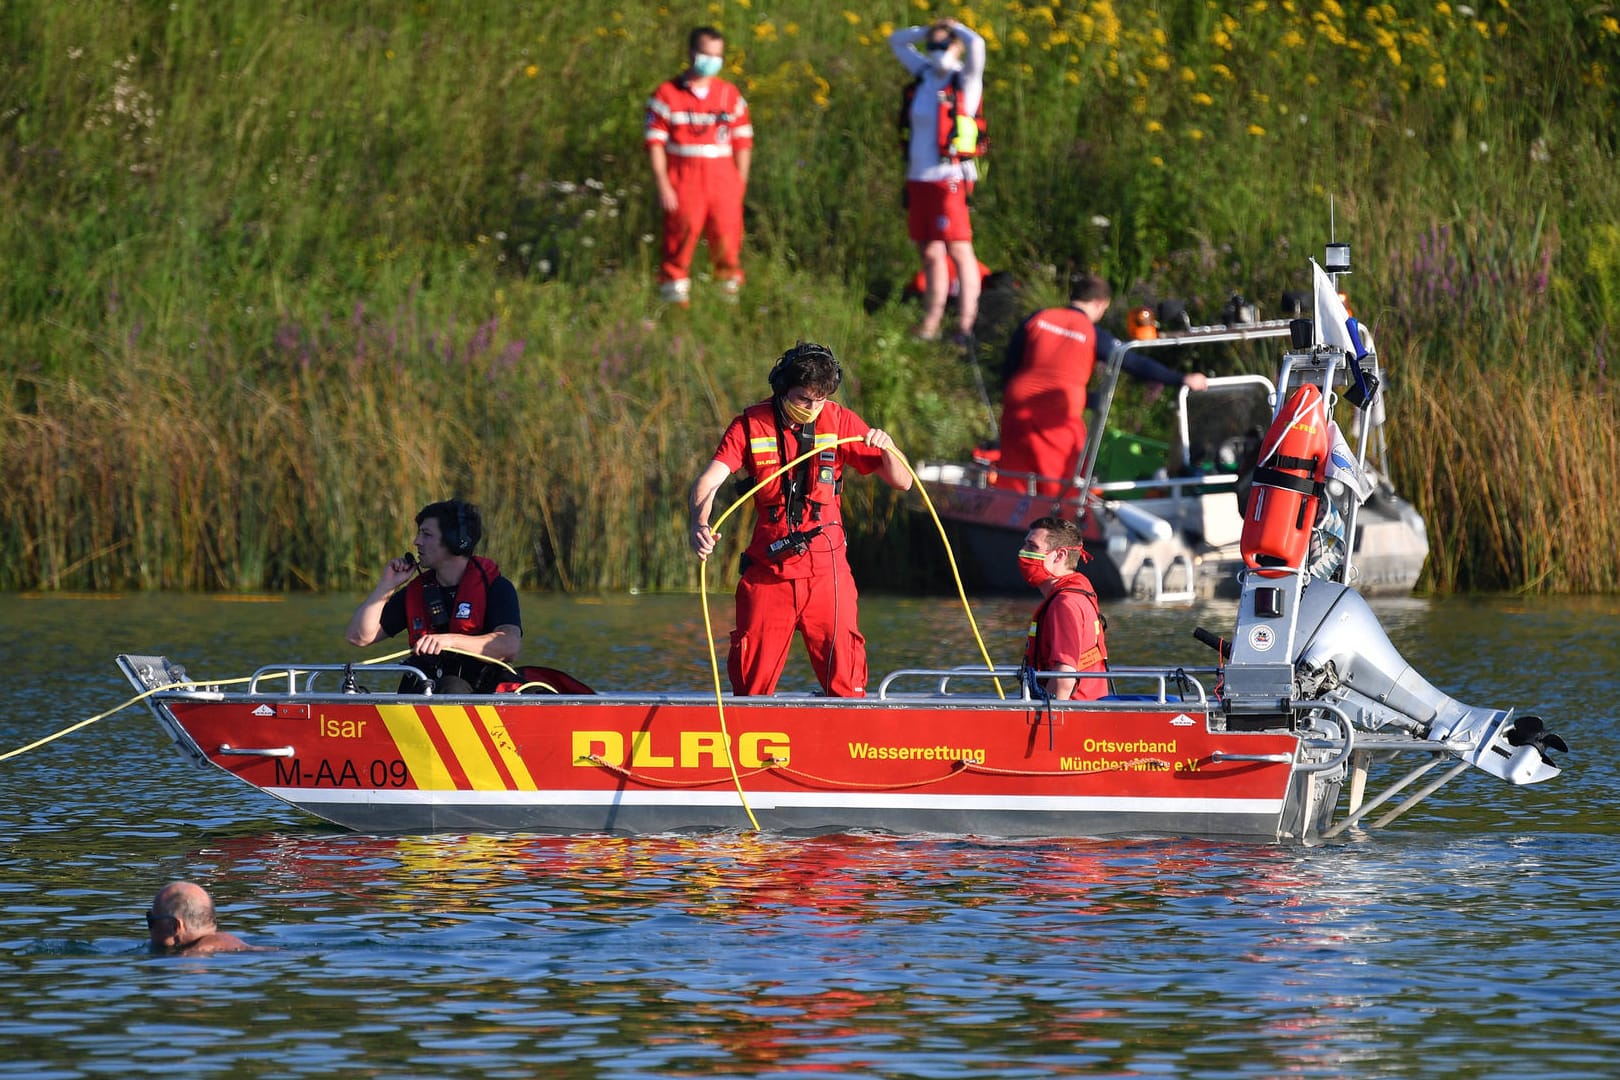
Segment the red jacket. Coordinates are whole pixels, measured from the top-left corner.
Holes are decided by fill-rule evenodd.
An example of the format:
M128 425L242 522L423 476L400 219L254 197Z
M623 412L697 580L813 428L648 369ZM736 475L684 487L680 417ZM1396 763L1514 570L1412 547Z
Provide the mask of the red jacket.
M684 75L660 84L647 104L644 143L662 143L672 164L680 159L731 159L734 150L751 148L753 132L747 106L736 86L722 79L710 79L707 95L700 97L691 91Z
M798 520L789 520L786 477L772 475L801 453L797 426L780 421L772 398L749 407L729 425L714 456L733 471L746 470L753 482L766 481L753 497L757 523L745 556L752 580L805 578L830 573L845 562L846 545L839 500L844 466L851 466L864 476L880 468L884 452L861 443L834 444L849 436L864 436L870 427L855 413L828 400L814 423L814 445L821 449L805 463L789 471L798 475L808 464L806 489ZM819 527L823 531L807 542L803 552L771 551L771 546L797 529L802 533Z
M1024 659L1025 666L1032 671L1053 670L1059 664L1066 664L1081 672L1107 670L1107 651L1104 633L1105 626L1096 595L1085 575L1077 571L1063 576L1037 609L1031 621ZM1102 679L1077 679L1073 698L1095 700L1110 693L1109 681Z

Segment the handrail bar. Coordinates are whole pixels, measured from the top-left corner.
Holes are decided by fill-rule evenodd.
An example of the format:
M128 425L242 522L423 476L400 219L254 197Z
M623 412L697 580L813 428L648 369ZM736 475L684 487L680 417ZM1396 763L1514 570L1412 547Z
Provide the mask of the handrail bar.
M303 693L313 693L316 680L323 673L364 672L393 672L418 678L428 687L432 687L432 680L419 668L406 664L276 664L259 667L249 679L247 694L270 693L258 690L260 678L285 677L288 682L288 695L298 694L297 680L301 676L306 676Z
M1086 672L1045 670L1034 672L1035 678L1113 679L1150 682L1158 687L1152 704L1185 704L1206 712L1209 707L1207 691L1196 675L1215 675L1216 668L1113 667L1105 671ZM890 672L879 683L874 696L879 700L890 700L891 686L900 678L919 677L939 680L934 693L940 696L953 696L949 686L951 680L1015 679L1020 685L1019 702L1033 702L1038 700L1030 691L1028 683L1021 679L1022 668L1003 666L987 668L968 665L948 668L903 668ZM1196 695L1194 701L1172 700L1169 691L1170 682L1182 677ZM1071 700L1067 704L1081 706L1097 703L1090 700ZM980 694L964 694L954 696L979 698Z

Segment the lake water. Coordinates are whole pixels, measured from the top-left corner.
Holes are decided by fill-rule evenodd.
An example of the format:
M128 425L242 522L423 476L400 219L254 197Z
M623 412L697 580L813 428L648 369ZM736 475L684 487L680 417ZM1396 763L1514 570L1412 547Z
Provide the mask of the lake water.
M1181 841L1009 841L940 836L545 838L530 836L369 837L340 833L178 757L140 706L0 765L0 1074L33 1076L840 1077L1611 1077L1620 1073L1620 852L1615 815L1620 599L1402 599L1374 603L1397 647L1420 673L1466 702L1537 711L1573 746L1561 778L1518 790L1471 771L1390 829L1322 847ZM266 662L353 658L340 636L357 597L298 597L262 602L148 594L123 598L5 597L18 620L3 649L11 682L0 724L0 753L113 707L133 693L111 662L118 651L169 653L199 678L241 675ZM601 688L705 689L710 679L698 597L525 598L526 661L567 668ZM959 606L946 599L863 599L874 674L905 664L970 663L978 656ZM158 886L181 877L213 890L224 927L271 951L186 959L148 955L142 914ZM1229 605L1160 611L1129 604L1106 608L1116 661L1209 663L1190 628L1229 626ZM994 659L1012 662L1032 603L1002 600L973 606ZM714 600L717 633L730 627L729 597ZM801 655L784 688L812 683Z

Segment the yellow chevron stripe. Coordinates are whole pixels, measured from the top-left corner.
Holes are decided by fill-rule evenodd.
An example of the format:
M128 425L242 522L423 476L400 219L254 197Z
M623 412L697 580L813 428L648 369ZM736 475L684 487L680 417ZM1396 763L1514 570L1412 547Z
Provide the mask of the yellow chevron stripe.
M471 717L466 707L449 705L431 707L431 711L449 742L473 790L506 790L506 785L472 723Z
M500 754L518 790L535 791L537 787L497 711L493 706L479 705L474 709Z
M388 730L418 789L427 790L448 788L453 786L448 772L414 707L406 705L377 705L377 712Z

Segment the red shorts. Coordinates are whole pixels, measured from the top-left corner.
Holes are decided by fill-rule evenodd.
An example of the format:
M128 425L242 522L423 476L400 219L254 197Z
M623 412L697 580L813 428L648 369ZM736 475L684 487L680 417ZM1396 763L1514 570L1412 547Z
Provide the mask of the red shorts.
M971 185L963 181L906 181L909 237L918 245L936 241L972 241L972 233L967 201Z

